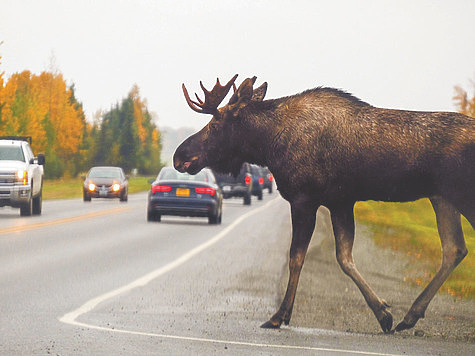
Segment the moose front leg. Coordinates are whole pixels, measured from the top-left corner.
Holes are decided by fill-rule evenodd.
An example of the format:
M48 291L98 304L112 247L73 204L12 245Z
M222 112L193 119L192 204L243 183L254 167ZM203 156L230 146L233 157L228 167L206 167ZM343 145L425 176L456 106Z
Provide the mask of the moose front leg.
M315 227L317 207L301 203L291 204L292 228L292 240L290 250L289 272L290 271L287 289L281 305L278 311L272 316L270 320L263 324L261 328L279 328L283 322L288 326L291 316L297 288L300 274L308 247L310 241Z
M369 306L375 315L383 331L386 333L390 332L393 324L393 318L391 314L387 309L389 306L384 300L380 299L361 275L354 264L352 253L355 229L353 209L354 205L352 204L347 206L331 208L331 218L335 237L336 255L338 263L342 269L354 282L360 290Z

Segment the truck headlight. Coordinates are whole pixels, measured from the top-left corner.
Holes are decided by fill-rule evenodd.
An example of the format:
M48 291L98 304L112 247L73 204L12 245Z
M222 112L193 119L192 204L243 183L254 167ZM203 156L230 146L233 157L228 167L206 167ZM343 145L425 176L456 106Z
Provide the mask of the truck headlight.
M19 182L23 183L23 185L27 185L28 181L28 172L25 170L18 170L16 173L16 177Z

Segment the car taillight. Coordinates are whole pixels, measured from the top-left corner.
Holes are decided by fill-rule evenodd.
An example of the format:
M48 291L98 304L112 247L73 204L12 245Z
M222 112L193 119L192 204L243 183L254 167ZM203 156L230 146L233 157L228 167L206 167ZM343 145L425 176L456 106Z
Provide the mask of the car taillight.
M152 193L161 192L167 192L171 191L171 187L170 186L158 185L152 185Z
M260 185L264 184L264 178L260 177L258 181Z
M251 182L251 177L250 176L246 176L245 178L245 182L248 186Z
M196 193L201 194L208 194L212 196L215 194L215 189L207 187L196 187L195 190Z
M269 174L268 177L269 181L272 182L274 178L272 174Z

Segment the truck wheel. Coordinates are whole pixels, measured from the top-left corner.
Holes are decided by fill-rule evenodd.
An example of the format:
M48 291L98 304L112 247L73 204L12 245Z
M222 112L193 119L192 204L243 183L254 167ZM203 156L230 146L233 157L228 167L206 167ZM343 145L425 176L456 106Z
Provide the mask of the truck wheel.
M20 215L23 216L31 216L33 211L33 200L30 193L30 198L29 198L27 203L26 203L20 207Z
M42 190L41 190L39 195L35 198L33 198L32 206L32 210L33 214L38 215L40 215L42 211Z

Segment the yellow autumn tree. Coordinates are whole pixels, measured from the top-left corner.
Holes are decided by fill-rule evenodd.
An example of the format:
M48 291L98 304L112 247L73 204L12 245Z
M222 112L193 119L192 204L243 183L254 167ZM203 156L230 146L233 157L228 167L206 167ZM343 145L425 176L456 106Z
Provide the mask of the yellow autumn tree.
M470 98L468 93L462 87L458 85L454 87L455 93L453 99L457 108L457 110L461 113L475 118L475 80L471 82L473 88L473 92L471 98Z
M0 135L32 136L34 152L45 152L48 157L48 172L55 171L54 176L61 176L65 170L73 171L74 166L79 160L80 149L83 139L86 124L82 107L76 100L71 88L67 86L62 74L58 73L43 72L39 75L35 75L26 70L20 73L15 73L4 83L3 72L0 78Z
M131 97L133 101L134 107L134 117L136 122L137 128L137 132L142 149L145 145L145 141L147 134L144 124L146 120L145 116L147 111L147 107L146 100L142 99L140 96L139 88L137 84L134 84L130 92L129 93L129 97Z
M46 146L45 131L41 122L45 112L40 111L40 106L38 102L38 98L35 94L35 84L29 71L25 71L12 75L9 79L4 89L5 93L3 130L6 135L32 136L33 142L33 146L35 150L44 152Z

